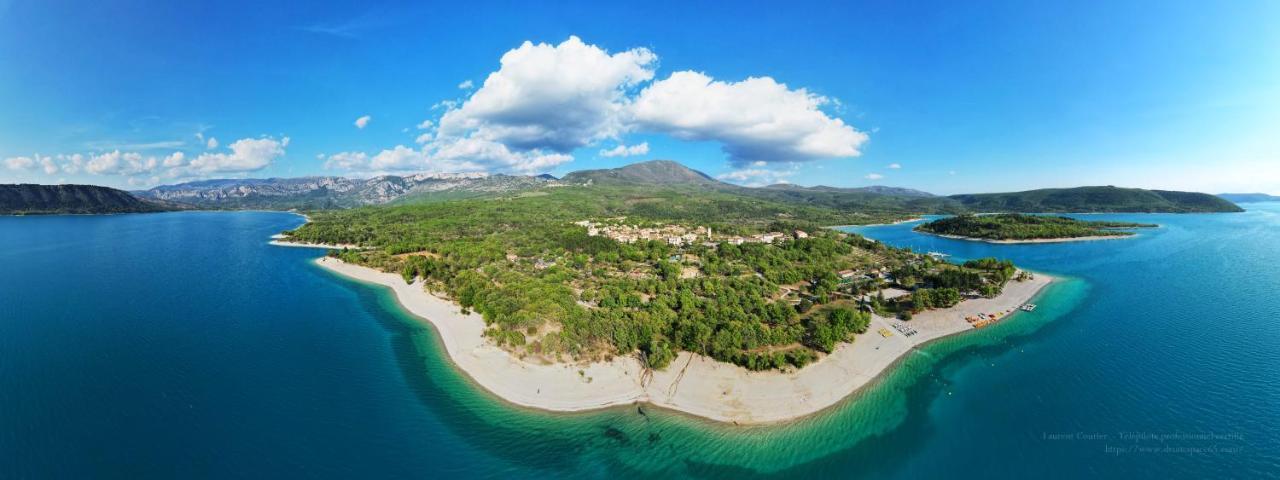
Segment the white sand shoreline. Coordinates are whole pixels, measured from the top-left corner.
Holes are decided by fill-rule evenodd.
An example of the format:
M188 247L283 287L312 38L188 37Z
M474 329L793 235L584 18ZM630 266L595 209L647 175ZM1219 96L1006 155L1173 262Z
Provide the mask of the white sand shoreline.
M424 291L421 281L407 285L400 276L322 256L315 264L341 275L391 288L402 307L435 328L452 362L482 388L515 405L551 411L573 412L644 403L716 421L740 424L763 424L795 419L830 408L874 380L902 356L925 342L973 329L964 318L980 313L1009 312L1029 300L1052 280L1047 275L1037 274L1035 280L1009 283L1000 298L968 300L951 309L931 311L916 315L909 325L920 333L906 338L891 327L896 320L873 316L868 332L858 336L853 344L840 344L833 353L797 372L758 372L683 351L665 371L656 371L647 383L640 381L643 370L638 360L631 356L587 364L536 364L522 360L487 341L482 335L485 325L478 313L462 314L457 304ZM893 333L887 338L877 333L883 327Z
M889 226L920 221L925 219L922 217L914 217L887 223L866 224L848 225L834 225L825 228L836 229L850 227L868 227Z
M334 244L310 243L291 241L288 236L281 234L277 234L270 237L272 238L268 243L275 246L302 248L314 248L334 250L351 249L362 249L363 247L351 244Z

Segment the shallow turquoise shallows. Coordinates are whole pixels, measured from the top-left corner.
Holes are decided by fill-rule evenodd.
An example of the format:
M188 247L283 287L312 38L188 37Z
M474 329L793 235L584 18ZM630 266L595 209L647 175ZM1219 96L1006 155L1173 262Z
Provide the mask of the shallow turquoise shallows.
M985 329L941 340L914 352L871 387L831 410L788 425L744 428L726 426L652 408L623 408L580 414L553 414L512 407L473 386L449 364L431 329L400 311L387 290L336 277L310 263L320 251L267 246L268 236L302 223L294 214L252 212L0 218L0 478L603 478L630 477L1119 478L1280 477L1280 204L1254 204L1243 214L1089 216L1162 224L1136 238L1082 243L1010 246L947 240L911 233L911 224L855 229L887 243L966 258L998 256L1061 278L1035 300L1041 307Z

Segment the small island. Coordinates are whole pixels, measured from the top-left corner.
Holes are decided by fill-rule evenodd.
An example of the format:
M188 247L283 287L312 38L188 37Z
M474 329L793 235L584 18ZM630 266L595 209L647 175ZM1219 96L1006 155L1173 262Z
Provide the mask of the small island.
M1135 234L1127 229L1158 227L1159 225L1127 222L1097 221L1086 221L1058 216L1015 214L996 214L992 215L961 215L928 222L915 227L915 231L951 238L999 243L1035 243L1111 239L1126 238Z

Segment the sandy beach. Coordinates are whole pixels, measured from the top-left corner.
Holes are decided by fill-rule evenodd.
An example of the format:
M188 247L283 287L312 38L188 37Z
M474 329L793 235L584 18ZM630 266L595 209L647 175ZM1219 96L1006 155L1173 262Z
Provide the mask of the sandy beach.
M275 246L305 248L316 248L336 250L349 249L359 249L364 248L357 245L349 244L332 244L310 243L290 241L288 236L281 234L277 234L272 236L268 243Z
M844 225L835 225L826 228L836 229L848 227L864 227L887 226L902 224L924 220L924 217L914 217L905 219L887 223L866 224Z
M738 366L682 351L666 370L655 372L646 384L641 381L643 369L637 359L629 357L587 364L538 364L521 360L489 342L481 335L485 326L480 314L463 314L455 303L425 291L420 281L407 285L400 276L325 257L316 260L317 265L344 276L391 288L402 307L436 329L453 363L484 389L516 405L553 411L582 411L643 402L713 420L746 425L777 422L801 417L829 408L867 384L907 352L928 341L973 329L964 317L980 313L1011 312L1030 299L1052 280L1048 275L1036 274L1034 280L1008 283L1003 294L995 299L971 299L949 309L919 313L908 325L919 333L907 338L891 326L899 320L873 316L870 328L852 343L841 344L830 355L796 372L753 372ZM878 331L885 328L893 334L885 338Z

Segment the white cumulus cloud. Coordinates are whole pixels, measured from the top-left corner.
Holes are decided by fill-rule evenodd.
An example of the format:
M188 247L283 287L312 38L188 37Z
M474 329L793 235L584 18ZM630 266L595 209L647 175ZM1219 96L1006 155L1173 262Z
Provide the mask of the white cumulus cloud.
M613 53L583 42L576 36L556 45L527 42L503 55L498 70L490 74L479 88L459 106L448 108L439 121L439 136L445 138L466 138L499 143L511 149L524 151L541 150L557 153L566 153L601 139L618 135L623 130L620 115L628 102L626 94L628 89L652 78L657 57L647 49L639 48Z
M354 125L359 129L364 129L370 122L372 118L370 115L365 115L360 117L355 120Z
M28 170L34 167L36 163L31 157L10 157L5 160L6 167L11 170Z
M214 137L209 137L206 143L206 148L209 149L213 149L218 148L219 144L218 140Z
M468 79L458 84L457 88L465 90L469 90L474 88L474 83Z
M204 153L191 160L188 166L192 174L205 174L217 172L246 172L260 170L267 167L275 160L285 154L285 148L289 143L289 137L284 137L278 140L271 137L264 137L255 139L249 138L238 140L230 145L230 152L218 153Z
M186 165L186 160L184 152L174 152L162 161L162 165L165 167L178 167Z
M664 132L685 140L721 142L731 162L738 165L747 165L753 162L791 162L860 155L859 147L869 139L866 135L820 109L831 100L802 89L791 89L769 77L752 77L740 82L718 81L702 73L682 70L647 87L639 95L632 108L635 124L642 129Z
M544 172L554 167L572 160L570 155L537 150L527 151L515 151L500 143L474 138L462 138L445 142L433 141L419 149L399 145L372 155L361 152L341 152L326 157L325 168L361 173L381 173L410 171L427 172L467 172L490 171L513 172L527 174Z
M838 100L786 85L765 75L738 81L723 81L695 71L678 71L661 80L655 79L658 56L644 47L612 52L572 36L558 44L526 42L502 55L498 68L479 82L459 85L465 92L461 99L445 99L432 106L433 118L419 123L414 148L399 146L383 151L408 160L386 163L395 166L415 165L428 171L450 167L493 171L534 172L572 161L571 154L579 148L599 146L603 158L647 154L648 144L628 145L623 137L633 133L659 133L686 140L719 142L732 165L739 169L771 170L770 165L791 165L812 160L856 157L869 137L829 111L840 112ZM332 169L372 169L375 154L367 153L363 162L353 161L355 153L333 154L325 161Z
M368 169L368 155L362 152L341 152L328 156L324 164L324 169L354 171L363 171Z
M722 174L716 176L717 179L747 186L756 187L782 183L790 183L786 180L796 173L794 170L776 170L764 168L742 168Z
M900 169L903 167L898 163L892 163L887 166L887 168L892 169Z
M192 158L184 151L174 151L164 156L146 155L136 151L113 150L90 154L59 154L55 156L13 157L5 159L3 165L12 170L33 170L38 168L48 176L60 173L74 175L83 173L92 175L125 177L129 185L155 184L161 179L180 179L205 177L215 173L234 173L256 171L265 168L284 155L290 138L263 137L242 139L231 144L227 152L206 152Z
M885 178L884 175L879 174L875 173L870 173L864 176L864 178L868 180L879 180Z
M85 166L85 171L97 175L122 175L129 176L152 173L159 165L159 161L154 157L146 157L136 152L122 152L118 150L90 156Z
M77 153L75 154L67 155L61 154L57 156L59 162L61 162L61 168L63 173L70 174L77 174L83 169L85 161L85 155Z
M52 175L58 173L60 170L60 168L54 161L51 157L41 157L37 156L40 160L42 169L46 175Z
M603 150L599 152L600 156L605 157L623 157L639 155L646 155L649 151L649 144L646 142L640 144L628 146L624 144L620 144L611 149Z

